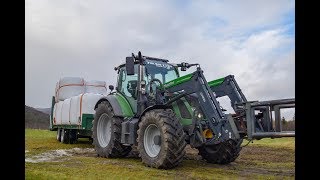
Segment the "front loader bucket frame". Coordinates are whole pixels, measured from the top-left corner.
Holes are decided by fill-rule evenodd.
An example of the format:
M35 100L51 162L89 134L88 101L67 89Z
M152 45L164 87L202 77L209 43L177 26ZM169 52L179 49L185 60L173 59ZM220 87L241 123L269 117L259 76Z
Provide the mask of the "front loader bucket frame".
M271 138L290 137L294 137L295 135L295 131L282 131L282 127L280 110L286 108L294 108L295 106L295 99L293 98L291 99L283 99L267 101L255 102L245 102L244 104L246 112L247 130L247 132L248 140L264 138ZM263 130L265 131L260 132L256 132L256 123L257 121L255 113L256 109L263 113L263 121L268 123L267 124L267 128ZM273 111L275 115L274 119L273 120L272 113Z

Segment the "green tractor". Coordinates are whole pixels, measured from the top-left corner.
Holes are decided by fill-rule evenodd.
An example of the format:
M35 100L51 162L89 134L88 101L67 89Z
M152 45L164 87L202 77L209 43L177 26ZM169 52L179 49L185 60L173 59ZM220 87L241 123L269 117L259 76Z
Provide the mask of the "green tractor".
M156 168L167 169L174 168L180 164L185 154L185 148L187 144L199 150L199 154L209 163L226 164L233 162L239 155L243 138L251 140L267 137L287 137L294 136L294 132L282 132L277 114L274 123L270 112L277 111L282 108L294 107L295 99L286 99L260 102L256 101L248 102L234 79L232 75L212 81L207 83L199 64L190 64L186 63L176 64L170 64L168 60L145 56L140 53L126 58L126 63L115 68L118 74L117 85L114 92L114 86L109 86L111 93L106 97L99 100L95 106L95 110L92 133L93 143L99 157L125 157L131 151L132 146L136 146L143 163L148 166ZM216 98L226 96L230 98L235 114L226 114ZM181 77L179 75L179 70L184 71L193 66L197 67L194 72Z

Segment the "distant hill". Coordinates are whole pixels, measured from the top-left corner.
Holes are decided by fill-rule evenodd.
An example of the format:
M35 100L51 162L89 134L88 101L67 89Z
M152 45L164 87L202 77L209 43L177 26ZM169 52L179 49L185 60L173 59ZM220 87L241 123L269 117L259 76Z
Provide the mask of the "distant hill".
M49 116L51 112L51 108L34 108L37 110L42 112L46 114L49 114Z
M34 108L30 107L26 105L25 106L25 128L38 129L49 129L50 121L49 123L50 117L50 115L40 111Z

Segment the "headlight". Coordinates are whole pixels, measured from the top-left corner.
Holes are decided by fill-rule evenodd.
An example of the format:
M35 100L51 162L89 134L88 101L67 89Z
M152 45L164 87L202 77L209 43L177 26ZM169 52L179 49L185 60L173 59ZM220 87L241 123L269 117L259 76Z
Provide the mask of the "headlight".
M201 120L203 117L202 113L198 112L200 111L194 110L194 117L197 119Z

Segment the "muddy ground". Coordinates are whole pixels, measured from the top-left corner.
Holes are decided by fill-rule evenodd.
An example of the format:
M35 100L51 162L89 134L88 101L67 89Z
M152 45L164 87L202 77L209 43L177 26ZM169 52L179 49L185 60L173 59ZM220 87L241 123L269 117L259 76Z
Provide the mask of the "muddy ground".
M278 142L272 141L268 141L256 144L250 144L242 149L239 157L233 162L227 165L222 165L212 164L205 162L199 154L198 156L198 150L192 148L188 145L186 148L186 155L181 165L175 169L169 170L162 170L146 167L142 164L135 147L126 158L115 159L107 158L98 158L92 145L87 141L82 141L78 144L68 145L57 144L60 146L66 146L66 148L52 148L46 149L49 144L55 146L58 142L50 139L51 142L46 145L39 146L33 148L29 148L27 143L25 154L26 170L26 179L40 178L85 179L98 179L109 176L112 179L121 179L125 176L125 179L149 179L149 177L164 179L217 179L221 178L226 179L294 179L295 175L295 162L294 139L283 140Z

